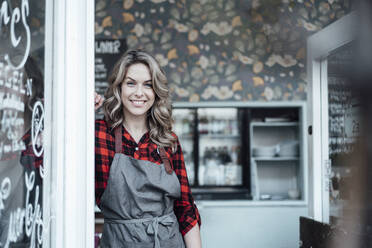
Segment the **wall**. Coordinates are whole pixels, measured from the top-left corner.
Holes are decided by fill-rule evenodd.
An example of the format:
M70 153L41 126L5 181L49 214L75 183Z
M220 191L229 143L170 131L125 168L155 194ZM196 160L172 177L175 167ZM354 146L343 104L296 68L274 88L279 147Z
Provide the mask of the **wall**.
M250 1L236 0L201 0L197 1L175 0L134 0L116 1L96 0L96 21L95 25L96 39L125 39L129 48L141 48L155 55L167 73L174 101L287 101L306 100L306 38L351 11L350 0L254 0ZM203 247L286 247L299 247L299 216L308 216L307 206L290 207L266 206L249 207L225 206L201 206Z
M174 101L213 101L217 100L240 101L306 100L306 75L305 62L307 37L343 16L351 10L350 0L312 0L308 1L298 0L254 0L250 1L238 0L225 1L221 0L180 1L170 0L130 0L118 1L96 0L96 17L95 30L97 39L108 38L125 39L129 48L142 48L155 55L167 73Z
M299 216L307 216L307 208L298 206L288 207L283 206L279 207L267 206L216 206L212 207L205 207L200 209L200 213L204 219L201 228L202 244L204 248L220 248L224 247L241 248L251 247L254 248L294 248L299 247Z

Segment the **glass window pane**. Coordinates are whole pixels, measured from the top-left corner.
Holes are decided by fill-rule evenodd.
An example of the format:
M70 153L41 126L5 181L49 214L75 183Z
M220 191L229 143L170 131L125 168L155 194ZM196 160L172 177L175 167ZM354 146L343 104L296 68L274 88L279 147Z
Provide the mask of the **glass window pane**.
M49 189L45 189L43 164L45 135L44 130L49 123L44 123L45 116L44 95L44 79L45 29L45 1L35 1L31 4L27 1L1 1L0 36L0 177L0 247L41 247L43 240L43 235L49 233L45 231L48 227L44 226L43 192L49 192Z
M193 152L194 140L193 142L194 134L194 126L195 110L191 109L173 109L174 128L173 129L179 139L182 149L186 168L189 182L190 185L194 185L195 179L194 150Z
M355 53L355 45L353 42L334 51L328 58L328 111L329 117L328 121L329 133L329 159L331 167L330 176L331 180L330 187L330 216L341 217L350 207L350 201L352 197L349 184L351 180L355 180L356 168L350 164L349 159L353 154L361 129L359 111L360 111L359 96L351 89L350 68L352 68L352 60Z
M241 141L238 126L238 109L234 108L199 108L198 113L199 152L199 158L198 181L200 186L204 185L217 186L223 186L242 185L242 168L240 160L240 153Z

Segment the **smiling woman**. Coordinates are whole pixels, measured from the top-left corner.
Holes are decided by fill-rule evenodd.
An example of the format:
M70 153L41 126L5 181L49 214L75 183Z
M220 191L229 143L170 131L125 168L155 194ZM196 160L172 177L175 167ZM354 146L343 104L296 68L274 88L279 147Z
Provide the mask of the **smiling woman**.
M164 247L175 248L190 247L201 247L199 227L200 223L200 217L192 196L188 181L181 147L178 138L172 131L172 117L167 80L157 61L150 55L144 52L135 50L125 53L114 67L109 80L109 86L104 103L105 120L97 120L95 129L96 153L95 167L96 171L96 201L101 210L105 219L101 243L101 247ZM96 102L100 105L100 98L96 96Z
M116 128L127 121L126 116L125 100L128 93L123 93L124 88L128 89L139 88L131 84L136 83L148 87L150 83L152 87L151 91L156 95L153 103L146 112L149 118L141 116L146 119L141 122L136 123L136 128L138 123L147 124L150 131L150 136L153 142L160 146L169 146L175 149L175 137L171 133L171 105L169 97L169 91L166 76L155 59L147 53L140 51L129 51L116 63L109 78L109 87L105 96L106 100L104 106L105 119L112 128ZM132 79L142 80L142 83ZM138 94L135 99L138 100ZM141 128L146 129L146 127Z

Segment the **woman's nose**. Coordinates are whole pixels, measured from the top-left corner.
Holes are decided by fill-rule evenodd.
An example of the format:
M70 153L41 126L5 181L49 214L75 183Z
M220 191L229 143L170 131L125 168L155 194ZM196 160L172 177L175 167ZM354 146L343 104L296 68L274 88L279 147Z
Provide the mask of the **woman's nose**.
M135 95L138 96L142 96L143 94L143 90L141 85L138 85L136 88Z

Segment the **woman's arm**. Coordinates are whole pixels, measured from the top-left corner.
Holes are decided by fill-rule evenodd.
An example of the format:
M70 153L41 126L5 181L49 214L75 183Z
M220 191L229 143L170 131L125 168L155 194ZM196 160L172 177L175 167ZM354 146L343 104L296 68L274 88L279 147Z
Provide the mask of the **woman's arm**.
M187 173L181 146L177 137L174 133L173 135L177 138L177 148L176 152L172 156L172 162L173 168L179 180L181 187L181 198L174 200L174 211L176 215L180 225L180 230L184 238L185 242L187 248L200 248L201 246L200 229L201 221L199 213L194 201L191 191L187 176Z
M186 246L186 248L201 248L201 239L199 225L197 224L185 234L184 238Z

